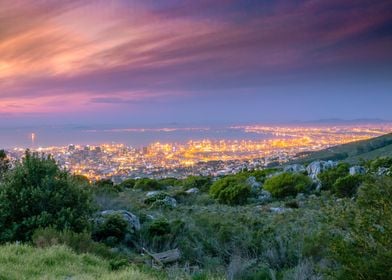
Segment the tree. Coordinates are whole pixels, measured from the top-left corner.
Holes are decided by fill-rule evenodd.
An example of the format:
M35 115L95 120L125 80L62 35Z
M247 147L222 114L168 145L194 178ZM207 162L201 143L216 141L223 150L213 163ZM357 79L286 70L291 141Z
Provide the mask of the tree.
M14 241L18 240L23 241L30 240L34 231L39 228L43 228L51 226L58 230L71 230L77 232L81 232L85 230L89 227L89 220L92 209L91 196L87 189L80 187L74 177L65 171L59 168L55 161L49 156L40 155L27 151L22 162L16 164L15 168L8 172L0 186L0 241Z
M281 174L267 179L263 187L264 189L268 191L274 196L280 198L288 196L293 196L300 192L305 191L312 186L312 182L308 176L302 174L288 173L283 173Z
M9 169L10 165L9 159L8 158L4 150L0 150L0 179L4 176L5 172Z

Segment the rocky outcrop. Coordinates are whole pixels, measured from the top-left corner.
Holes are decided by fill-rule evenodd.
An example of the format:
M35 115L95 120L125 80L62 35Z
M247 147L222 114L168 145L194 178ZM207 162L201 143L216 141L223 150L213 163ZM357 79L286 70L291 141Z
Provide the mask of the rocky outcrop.
M291 164L293 165L289 165L285 167L284 168L284 172L301 173L305 172L306 170L305 166L304 166L300 164Z
M310 178L311 177L314 181L318 180L318 175L322 172L329 169L333 168L337 166L337 162L331 161L314 161L307 166L306 170Z
M362 166L352 166L351 168L350 166L349 173L351 175L359 175L364 174L366 173L366 169Z
M377 175L380 176L392 175L391 174L391 170L389 168L383 167L379 167L377 171Z
M187 189L189 190L185 191L185 193L190 194L196 194L200 192L201 191L197 188L190 188L192 189Z

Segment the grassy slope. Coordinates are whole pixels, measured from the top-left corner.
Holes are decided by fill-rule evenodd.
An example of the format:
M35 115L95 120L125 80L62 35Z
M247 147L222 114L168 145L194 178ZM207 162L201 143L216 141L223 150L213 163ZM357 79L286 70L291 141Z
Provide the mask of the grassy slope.
M326 160L330 159L335 160L343 160L352 163L357 163L361 158L366 160L370 159L374 159L378 157L385 156L392 156L392 133L378 137L367 140L359 141L337 146L333 147L320 151L307 153L301 158L294 161L302 163L307 163L316 160Z
M133 268L128 268L117 271L111 271L109 267L109 262L92 255L86 254L79 255L67 248L61 246L44 249L35 248L27 245L17 245L13 244L9 245L0 246L0 279L19 279L71 279L75 280L80 279L129 279L142 280L155 279Z

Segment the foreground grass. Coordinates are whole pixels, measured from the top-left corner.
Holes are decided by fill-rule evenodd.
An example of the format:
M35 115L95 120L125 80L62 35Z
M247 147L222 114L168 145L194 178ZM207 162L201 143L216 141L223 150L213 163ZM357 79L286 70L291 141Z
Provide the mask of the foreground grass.
M0 279L56 279L71 279L75 280L80 279L103 279L108 280L112 279L143 280L156 279L143 273L135 268L129 267L116 271L111 271L109 262L90 254L84 254L78 255L68 248L61 246L57 246L44 249L35 248L27 245L19 245L14 244L8 245L0 246Z

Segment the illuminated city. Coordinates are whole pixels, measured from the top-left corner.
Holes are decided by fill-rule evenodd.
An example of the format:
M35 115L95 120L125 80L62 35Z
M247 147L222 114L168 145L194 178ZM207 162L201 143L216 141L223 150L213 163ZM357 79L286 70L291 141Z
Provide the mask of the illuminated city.
M59 164L73 173L83 175L93 181L103 178L111 178L115 181L121 181L130 177L184 177L190 175L209 175L214 176L235 173L245 168L250 169L262 168L275 163L283 163L292 159L300 152L320 150L332 146L379 136L392 131L392 124L385 124L381 125L348 125L326 126L273 126L261 125L233 126L229 128L242 131L246 134L251 133L269 135L268 139L253 140L209 139L180 142L155 142L143 147L135 147L128 145L115 143L95 145L75 145L44 147L32 147L33 151L52 155ZM23 156L24 148L14 148L10 153L15 159Z

